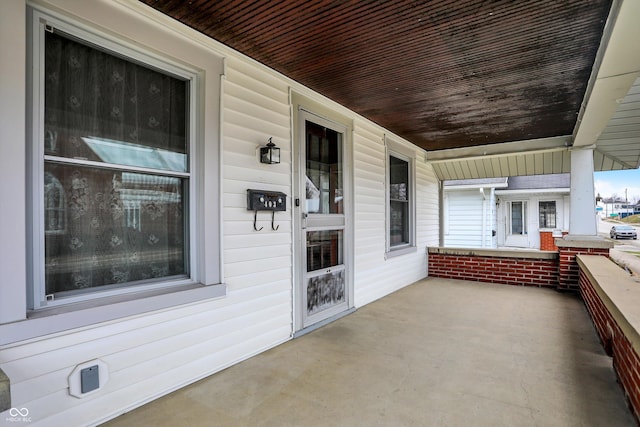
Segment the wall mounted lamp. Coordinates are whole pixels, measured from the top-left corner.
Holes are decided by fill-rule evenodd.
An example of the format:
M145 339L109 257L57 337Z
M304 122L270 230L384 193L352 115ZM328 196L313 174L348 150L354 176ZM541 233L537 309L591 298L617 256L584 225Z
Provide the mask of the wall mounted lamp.
M276 164L280 163L280 149L272 142L272 138L269 138L268 143L264 146L260 147L260 162L266 164Z

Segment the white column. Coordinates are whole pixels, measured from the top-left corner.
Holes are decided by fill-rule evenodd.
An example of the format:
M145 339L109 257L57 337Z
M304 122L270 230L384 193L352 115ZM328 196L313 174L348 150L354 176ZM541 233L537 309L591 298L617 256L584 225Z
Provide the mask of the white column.
M445 247L445 209L444 202L445 198L444 191L444 184L442 180L438 180L439 190L439 194L438 192L439 200L438 206L439 212L439 247Z
M594 184L593 146L583 148L575 148L571 150L571 170L570 203L569 232L567 239L597 239L597 224L595 207Z

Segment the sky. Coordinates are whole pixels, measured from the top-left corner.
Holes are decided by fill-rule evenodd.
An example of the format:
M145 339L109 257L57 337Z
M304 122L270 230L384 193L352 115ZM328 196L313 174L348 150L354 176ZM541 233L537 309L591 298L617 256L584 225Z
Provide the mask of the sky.
M625 198L625 189L627 189L629 203L640 200L640 169L604 172L594 172L595 193L600 195L605 198L609 198L615 194L621 198Z

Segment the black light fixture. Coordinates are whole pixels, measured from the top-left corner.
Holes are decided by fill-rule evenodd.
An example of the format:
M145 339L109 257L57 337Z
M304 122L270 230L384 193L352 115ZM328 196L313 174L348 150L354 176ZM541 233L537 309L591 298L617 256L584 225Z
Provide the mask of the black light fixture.
M280 163L280 148L276 147L276 145L272 142L272 138L269 138L269 142L264 146L260 147L260 162L266 164L276 164Z

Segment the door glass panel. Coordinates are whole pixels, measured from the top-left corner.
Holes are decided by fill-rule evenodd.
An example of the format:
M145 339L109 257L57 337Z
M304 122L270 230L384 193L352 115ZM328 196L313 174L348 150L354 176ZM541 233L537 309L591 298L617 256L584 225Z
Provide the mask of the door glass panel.
M322 231L312 231L307 233L307 270L308 272L327 268L343 264L343 230L324 230Z
M308 278L307 287L307 315L312 315L325 309L336 305L345 302L345 271L341 270L317 276Z
M331 129L306 121L306 181L305 185L306 191L306 207L308 213L328 214L343 213L342 139L341 134Z
M526 225L526 202L511 202L511 234L518 235L522 235L527 234Z

